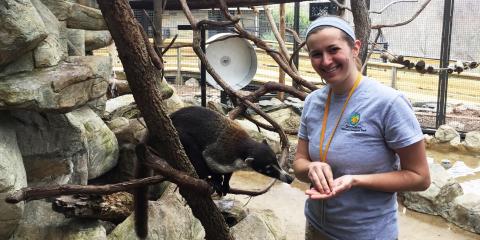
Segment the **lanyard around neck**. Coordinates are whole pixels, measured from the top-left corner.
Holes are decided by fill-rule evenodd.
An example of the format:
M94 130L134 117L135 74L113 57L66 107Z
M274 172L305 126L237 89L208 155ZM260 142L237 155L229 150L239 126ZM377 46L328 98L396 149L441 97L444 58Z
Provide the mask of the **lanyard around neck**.
M342 116L351 96L352 96L355 90L358 86L362 78L362 76L360 72L359 72L353 86L350 90L347 98L344 103L343 107L338 117L334 128L331 133L327 144L325 148L325 150L323 150L323 145L324 141L327 122L329 110L330 102L331 102L332 88L330 88L327 99L323 118L322 123L322 128L320 136L320 143L319 147L320 151L320 159L322 162L326 162L327 160L326 158L329 147Z

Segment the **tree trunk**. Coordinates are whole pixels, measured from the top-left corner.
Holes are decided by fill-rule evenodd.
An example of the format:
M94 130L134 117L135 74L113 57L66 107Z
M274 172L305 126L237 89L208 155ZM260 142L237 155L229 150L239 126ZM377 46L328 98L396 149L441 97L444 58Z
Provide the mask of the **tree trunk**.
M367 56L368 48L368 41L371 31L371 23L368 12L367 3L363 0L351 0L350 2L354 21L356 38L361 41L360 57L362 64L365 62Z
M160 73L151 62L138 22L134 17L128 1L124 0L98 0L99 5L107 25L116 45L132 92L139 109L143 116L149 130L150 135L157 140L154 147L170 165L177 169L185 172L191 176L197 176L182 147L177 134L164 108L162 99L159 90L156 86L155 81L159 79ZM206 239L216 239L220 240L231 239L228 228L221 214L216 207L209 195L202 195L186 189L180 188L180 193L184 197L191 208L194 216L200 220L206 232Z

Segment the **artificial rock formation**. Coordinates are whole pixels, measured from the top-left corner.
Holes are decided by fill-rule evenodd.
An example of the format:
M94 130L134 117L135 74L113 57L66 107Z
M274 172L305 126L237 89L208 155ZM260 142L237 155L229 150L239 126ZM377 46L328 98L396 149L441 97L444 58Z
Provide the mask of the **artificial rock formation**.
M107 29L100 11L65 0L5 0L0 2L0 178L0 239L99 239L106 238L106 231L96 222L72 221L54 213L48 203L43 201L15 204L7 204L4 200L9 193L24 187L71 183L76 184L86 184L89 179L97 178L114 167L118 160L118 145L115 135L106 125L101 118L105 109L106 95L109 80L112 74L112 66L110 56L85 56L85 48L81 49L79 54L69 54L69 49L78 49L74 44L86 46L85 38L75 37L68 32L91 30L99 31L100 37L89 38L89 51L111 44L109 33L101 30ZM84 238L85 229L92 229L90 237Z

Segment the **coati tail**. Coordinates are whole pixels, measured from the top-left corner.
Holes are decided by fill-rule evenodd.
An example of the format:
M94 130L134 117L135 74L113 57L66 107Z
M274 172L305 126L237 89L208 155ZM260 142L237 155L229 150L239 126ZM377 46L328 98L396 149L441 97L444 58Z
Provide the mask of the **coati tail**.
M147 237L148 231L148 185L143 187L139 187L134 190L134 213L135 231L137 235L140 239L144 239ZM143 178L151 176L151 171L145 164L145 145L141 142L135 149L137 157L137 161L135 163L135 179Z

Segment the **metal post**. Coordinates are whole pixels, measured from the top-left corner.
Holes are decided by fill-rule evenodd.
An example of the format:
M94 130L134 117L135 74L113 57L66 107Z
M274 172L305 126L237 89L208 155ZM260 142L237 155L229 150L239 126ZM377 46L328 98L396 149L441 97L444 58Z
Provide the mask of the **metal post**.
M299 2L295 2L294 5L294 31L295 31L300 35L299 27L300 9L300 4ZM294 56L293 61L293 62L296 67L298 71L299 69L299 57L300 51L298 54ZM298 43L294 38L294 46L293 44L294 50L297 49L300 43ZM297 88L298 86L298 84L294 81L292 79L292 86Z
M176 84L181 85L183 85L183 79L181 71L181 62L180 64L181 56L181 49L179 46L177 49L176 47L177 62L177 69Z
M392 69L392 75L391 86L393 89L397 89L396 85L397 79L397 67L393 66Z
M450 53L451 39L453 16L454 4L454 0L445 0L444 7L443 29L442 32L441 53L440 60L440 68L444 68L448 67L449 63ZM447 71L444 70L439 72L439 79L437 101L436 127L437 128L441 125L445 124L446 113L447 99L448 75Z
M200 83L201 91L201 106L206 107L206 68L202 61L201 68L201 79ZM200 27L201 35L201 49L203 53L206 53L205 49L206 49L205 31L205 27L203 25Z

